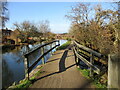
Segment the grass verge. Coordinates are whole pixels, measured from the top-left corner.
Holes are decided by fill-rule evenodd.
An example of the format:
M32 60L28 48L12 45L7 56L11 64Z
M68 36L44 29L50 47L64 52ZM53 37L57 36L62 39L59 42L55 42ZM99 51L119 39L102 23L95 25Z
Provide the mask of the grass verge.
M67 41L67 42L58 47L56 50L62 50L67 48L71 43L71 41Z
M37 77L42 73L41 69L43 68L41 67L37 68L39 69L31 78L30 76L30 80L25 79L20 81L20 83L16 85L11 86L7 89L10 90L8 89L13 90L19 90L17 89L21 90L25 90L24 89L26 90L26 88L30 87L36 79L36 77Z
M88 75L90 74L90 70L86 69L83 69L77 68L81 73L83 76L89 79L92 79L93 83L93 85L94 85L98 88L106 88L107 90L107 85L100 83L100 81L98 80L101 80L96 78L92 78Z
M32 83L35 79L35 77L31 77L33 78L30 78L30 80L26 80L26 79L22 81L21 82L21 83L17 85L12 89L14 90L19 89L28 88L31 84L32 86Z

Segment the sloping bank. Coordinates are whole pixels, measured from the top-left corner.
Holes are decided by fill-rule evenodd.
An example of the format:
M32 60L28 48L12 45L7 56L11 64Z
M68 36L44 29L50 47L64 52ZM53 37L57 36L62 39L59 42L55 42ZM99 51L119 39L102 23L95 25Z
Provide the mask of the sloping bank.
M67 42L58 47L56 50L62 50L67 48L71 43L71 41L67 41Z

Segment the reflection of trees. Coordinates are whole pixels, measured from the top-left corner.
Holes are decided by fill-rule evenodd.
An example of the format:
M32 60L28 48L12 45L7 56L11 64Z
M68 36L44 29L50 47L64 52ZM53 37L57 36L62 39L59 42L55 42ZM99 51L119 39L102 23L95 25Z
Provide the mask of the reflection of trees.
M40 55L40 49L34 52L30 55L29 55L28 59L29 61L29 65L31 65L34 61L35 63L35 61Z
M29 45L24 45L26 46L21 46L21 50L22 54L23 54L27 53L30 49Z
M17 64L23 63L23 59L22 55L18 52L19 53L16 53L17 58L15 60Z
M41 50L40 49L34 52L30 55L28 57L29 65L33 64L36 60L41 54ZM45 46L44 48L44 52L48 51L49 50L49 46ZM50 54L49 56L49 52L44 58L45 58L45 61L49 58ZM41 47L41 49L42 49L42 48Z
M15 53L20 50L20 46L14 46L4 47L3 45L2 49L2 53L11 52Z
M22 47L22 51L25 53L27 53L30 49L29 45L24 46Z
M3 46L2 49L2 53L9 52L10 52L15 49L15 46Z
M14 49L10 52L14 53L18 52L20 50L20 46L15 46L15 49Z
M11 70L9 69L8 65L4 59L2 59L2 87L7 87L14 82L13 79L13 74Z

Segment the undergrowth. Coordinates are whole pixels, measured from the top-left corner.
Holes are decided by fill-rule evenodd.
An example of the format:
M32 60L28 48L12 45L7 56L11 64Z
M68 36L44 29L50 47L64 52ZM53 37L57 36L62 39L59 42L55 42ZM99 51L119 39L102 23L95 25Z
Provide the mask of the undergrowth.
M107 90L107 85L100 83L99 79L100 80L101 79L91 77L89 76L90 74L90 70L89 69L85 69L77 68L81 73L83 76L87 78L92 80L94 85L98 88L106 88Z

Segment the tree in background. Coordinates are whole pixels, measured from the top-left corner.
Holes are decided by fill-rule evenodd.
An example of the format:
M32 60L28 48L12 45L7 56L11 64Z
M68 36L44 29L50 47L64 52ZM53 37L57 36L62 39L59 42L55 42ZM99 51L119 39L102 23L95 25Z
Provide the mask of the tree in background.
M43 36L45 40L48 39L49 35L48 33L50 32L50 28L49 21L47 20L43 21L41 21L38 26L38 28L39 32L43 33Z
M30 32L33 32L34 29L32 23L29 21L23 21L22 23L18 24L19 23L14 23L14 26L17 27L15 28L21 32L21 33L19 37L23 42L27 42L29 37L30 37L35 34Z
M100 4L99 4L94 7L87 3L78 3L77 5L71 8L71 12L67 15L66 16L68 19L72 21L71 28L70 27L70 32L73 36L74 35L76 41L77 41L81 44L89 47L96 50L102 52L100 53L108 54L112 51L116 52L114 48L114 43L116 40L116 35L115 33L117 29L118 31L118 10L114 10L106 9L104 10Z
M15 29L19 30L21 33L19 36L20 39L24 42L28 42L28 38L30 37L35 38L33 37L39 38L40 41L44 39L45 40L53 38L52 36L51 38L52 34L50 31L49 22L50 21L45 20L47 21L41 21L41 22L36 24L32 22L28 21L24 21L21 23L16 23L18 22L14 23Z
M5 27L5 23L9 20L8 14L8 10L7 5L7 3L8 5L7 0L6 1L4 0L5 1L0 1L0 25L2 29Z

